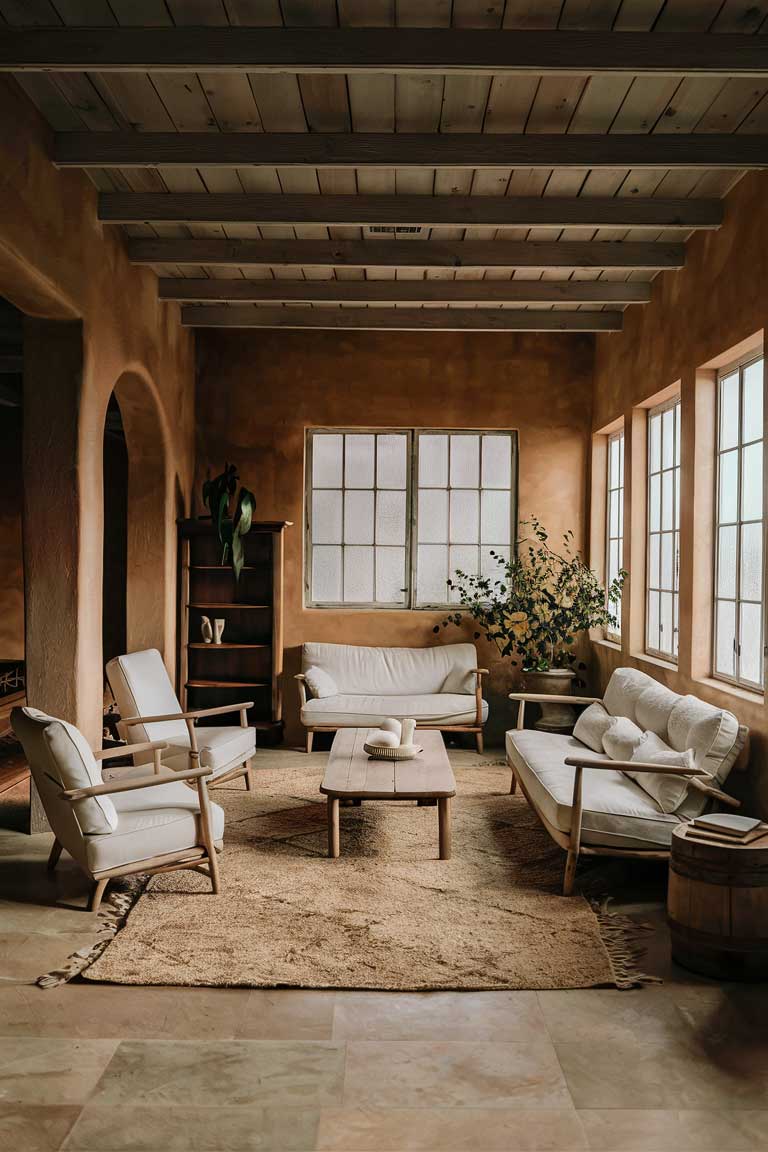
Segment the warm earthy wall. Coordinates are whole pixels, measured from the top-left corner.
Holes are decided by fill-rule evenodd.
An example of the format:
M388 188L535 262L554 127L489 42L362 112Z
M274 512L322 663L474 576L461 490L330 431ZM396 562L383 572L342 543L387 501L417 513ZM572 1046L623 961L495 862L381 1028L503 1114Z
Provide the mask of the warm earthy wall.
M625 531L625 563L634 579L631 612L625 613L623 649L601 643L593 646L600 679L603 685L616 665L633 663L680 692L692 692L735 711L753 732L752 765L759 770L768 749L768 716L763 698L724 687L709 678L710 587L712 563L710 531L714 427L714 360L746 343L757 346L768 321L768 175L752 174L740 181L725 201L725 222L720 231L696 234L688 243L685 269L658 276L650 305L627 309L623 334L597 337L596 348L593 429L597 432L616 419L624 417L627 449L626 517L635 505L635 541ZM644 450L643 415L635 406L679 381L682 396L681 523L681 596L680 655L678 669L642 657L644 500L642 475L635 474L635 500L631 496L633 447L636 464ZM768 773L753 773L763 808L768 812ZM598 531L592 555L600 566L602 546Z
M0 660L22 660L24 656L24 601L21 522L20 512L23 492L21 473L22 454L21 450L22 416L20 408L0 407L0 491L2 498L0 505Z
M46 387L63 367L44 348L50 334L38 321L27 325L25 353L25 435L28 454L26 509L50 506L45 543L32 541L26 575L28 591L38 589L38 603L27 608L28 668L31 702L47 708L63 707L95 740L99 735L101 699L102 448L105 408L115 384L123 407L130 410L135 436L126 423L135 513L150 526L135 523L129 531L135 566L146 551L140 583L144 611L129 594L129 634L141 635L142 616L152 623L151 636L173 662L175 615L175 484L188 496L193 472L194 369L192 336L180 326L177 306L159 304L155 275L129 265L119 230L96 221L96 187L80 172L55 170L49 161L50 133L33 107L11 80L0 81L0 293L29 316L70 321L74 326L62 340L70 379L61 391L53 387L43 403ZM62 445L73 417L72 448L56 475L44 446L58 436ZM65 588L61 607L71 619L61 621L58 610L45 612L44 591ZM57 695L57 684L67 680L67 694ZM55 661L68 675L57 679ZM145 574L154 573L151 594Z
M420 611L308 610L303 607L303 521L305 428L312 426L507 428L520 430L520 516L536 513L556 535L569 528L582 537L585 499L585 468L589 442L592 341L590 337L486 334L199 331L198 336L198 486L208 467L218 471L226 460L238 463L243 481L258 494L257 517L293 520L286 539L286 706L289 740L298 737L297 710L290 675L298 670L298 647L306 640L414 646L460 638L454 630L435 637L430 630L442 614ZM507 701L493 709L500 731L509 709ZM493 659L492 649L481 652L483 662Z

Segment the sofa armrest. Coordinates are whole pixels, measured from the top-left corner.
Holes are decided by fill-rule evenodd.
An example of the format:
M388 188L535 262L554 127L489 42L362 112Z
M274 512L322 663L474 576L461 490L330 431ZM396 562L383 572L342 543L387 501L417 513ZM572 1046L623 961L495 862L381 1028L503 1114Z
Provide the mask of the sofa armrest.
M306 679L305 674L296 674L294 677L297 683L300 708L304 706L307 702Z
M477 727L482 729L483 721L483 717L482 710L483 706L482 685L482 677L490 673L488 669L478 667L471 670L471 674L475 674L476 717L475 722Z
M588 705L594 703L602 703L602 699L595 697L583 697L568 695L554 695L523 692L513 692L508 695L509 699L519 703L516 729L520 730L524 728L525 706L527 702L544 703L565 703L579 705Z
M697 778L691 778L689 782L690 786L726 806L733 809L737 809L741 808L741 802L735 798Z
M635 772L678 776L690 778L709 775L706 770L657 764L639 761L595 760L584 757L575 756L565 758L564 763L571 767L604 770L630 771Z

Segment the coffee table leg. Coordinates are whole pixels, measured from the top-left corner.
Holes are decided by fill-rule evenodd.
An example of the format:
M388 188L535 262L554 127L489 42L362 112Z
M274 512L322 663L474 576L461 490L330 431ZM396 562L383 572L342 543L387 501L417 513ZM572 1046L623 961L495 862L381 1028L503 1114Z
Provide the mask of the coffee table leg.
M340 849L339 810L339 801L338 797L329 796L327 800L328 842L328 855L332 858L339 858Z
M442 860L447 860L451 858L451 797L438 798L439 849L439 858Z

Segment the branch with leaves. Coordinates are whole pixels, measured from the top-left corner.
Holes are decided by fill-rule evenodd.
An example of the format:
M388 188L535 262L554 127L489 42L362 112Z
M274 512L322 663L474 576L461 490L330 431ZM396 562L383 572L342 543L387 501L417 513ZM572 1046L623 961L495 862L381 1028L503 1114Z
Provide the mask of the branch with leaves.
M208 478L203 484L202 497L211 514L222 549L222 565L226 564L230 555L233 572L238 581L245 562L243 538L250 530L255 509L255 495L249 490L241 486L235 502L233 513L230 517L230 506L240 480L236 465L225 464L224 472L213 478Z

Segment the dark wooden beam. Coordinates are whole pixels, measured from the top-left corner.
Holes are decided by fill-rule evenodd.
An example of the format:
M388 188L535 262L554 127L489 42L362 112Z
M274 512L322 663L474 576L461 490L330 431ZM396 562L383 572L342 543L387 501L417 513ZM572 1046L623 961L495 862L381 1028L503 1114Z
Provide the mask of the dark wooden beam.
M99 194L99 219L113 222L254 223L258 224L385 225L530 227L539 226L600 226L665 228L669 227L712 228L722 224L723 208L719 200L633 197L520 197L486 196L289 195L207 193L104 193Z
M134 263L224 266L258 265L262 266L429 267L458 268L513 267L560 268L637 268L656 269L683 267L685 247L681 244L644 242L421 241L382 240L350 241L281 240L277 241L187 238L181 239L129 239L127 243L130 258Z
M222 301L262 303L361 303L434 304L467 303L486 304L584 303L617 304L648 302L651 297L651 283L639 281L603 281L487 280L477 281L436 279L430 280L274 280L165 277L159 279L159 295L161 299L188 302Z
M362 329L471 331L559 331L564 332L621 331L623 313L604 311L591 312L570 310L552 311L536 311L505 309L451 309L413 308L409 309L264 307L213 305L195 305L182 308L182 323L188 326L199 327L329 329Z
M614 134L596 135L562 134L525 135L444 133L418 134L394 133L371 134L271 133L186 133L76 132L55 135L53 158L58 167L250 167L357 167L546 168L727 168L744 169L768 167L768 136L744 134Z
M765 76L768 72L768 47L762 37L738 34L667 33L411 28L270 28L266 27L46 28L4 28L0 36L0 71L225 71L315 73L435 72L441 74L551 73L719 76Z

